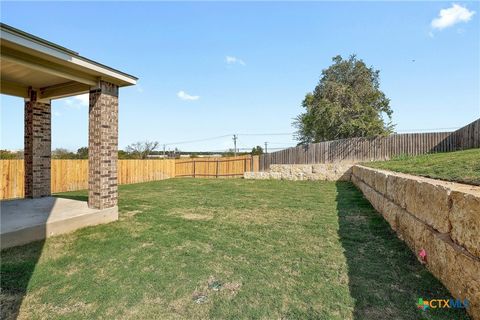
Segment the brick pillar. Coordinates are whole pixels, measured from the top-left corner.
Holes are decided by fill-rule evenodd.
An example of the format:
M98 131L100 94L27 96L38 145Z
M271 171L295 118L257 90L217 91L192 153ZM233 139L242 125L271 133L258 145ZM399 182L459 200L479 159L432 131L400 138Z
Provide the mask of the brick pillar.
M117 186L118 132L118 86L101 80L98 87L90 91L89 106L89 195L88 204L90 208L102 209L117 206Z
M25 179L25 198L33 198L51 195L51 187L50 183L51 179L51 106L50 101L47 103L37 101L37 93L33 90L29 90L29 99L25 99L24 120L24 151Z

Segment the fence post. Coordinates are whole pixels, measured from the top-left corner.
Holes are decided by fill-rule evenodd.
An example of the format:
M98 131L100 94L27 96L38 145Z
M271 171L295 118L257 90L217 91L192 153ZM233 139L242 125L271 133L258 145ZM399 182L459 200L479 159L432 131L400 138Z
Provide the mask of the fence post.
M219 165L219 161L220 160L216 159L216 174L215 175L217 179L218 177L218 173Z
M248 159L244 158L244 168L243 172L246 172L246 166L247 160Z
M196 163L194 159L193 164L193 177L196 178L196 176L195 163Z

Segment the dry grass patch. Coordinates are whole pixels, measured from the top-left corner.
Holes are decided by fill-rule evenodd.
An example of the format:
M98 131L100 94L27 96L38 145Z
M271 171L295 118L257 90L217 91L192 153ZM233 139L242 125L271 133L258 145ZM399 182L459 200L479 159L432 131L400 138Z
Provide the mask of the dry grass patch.
M141 247L144 248L153 246L155 244L152 242L145 242L147 243L142 243Z
M119 220L125 220L130 218L134 216L139 213L140 213L144 212L140 210L133 210L129 211L123 212L122 213L119 218Z
M210 208L202 207L195 207L193 208L175 208L169 211L168 215L178 216L186 220L210 220L214 218L216 212Z
M210 216L209 216L198 214L192 213L194 214L186 214L182 215L182 219L183 218L187 220L209 220L213 218Z
M223 223L231 223L239 225L263 225L261 226L273 225L278 226L278 224L282 224L297 225L306 223L311 220L314 215L311 211L299 209L276 209L261 207L256 208L246 208L225 210L220 216L220 214L216 217Z
M165 306L165 302L159 294L153 293L146 293L140 301L133 305L128 306L122 303L117 307L113 307L109 308L106 312L108 319L130 320L143 319L158 319L160 315L166 314L164 315L170 314L169 308ZM160 317L163 319L175 319L175 317L169 316L164 317Z
M225 291L226 290L231 296L235 296L240 290L242 286L242 283L240 282L228 282L224 284Z
M175 247L174 250L179 251L187 251L196 250L200 252L205 253L207 254L212 252L213 248L211 244L195 241L185 240L187 241L182 242L182 244Z
M50 290L47 288L42 288L27 295L21 304L18 315L17 320L43 319L60 318L66 318L77 317L82 315L85 316L95 310L96 306L94 303L88 303L74 299L69 300L61 304L45 303L42 300L42 296Z

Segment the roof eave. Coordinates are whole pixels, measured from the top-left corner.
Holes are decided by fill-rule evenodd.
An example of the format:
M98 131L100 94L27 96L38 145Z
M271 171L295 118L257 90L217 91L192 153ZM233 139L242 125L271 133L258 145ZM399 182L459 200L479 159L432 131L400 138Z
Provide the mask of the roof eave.
M31 50L36 51L67 63L71 63L78 67L96 74L100 74L102 79L103 78L110 81L120 86L126 86L135 85L138 79L137 77L128 74L84 57L73 51L38 37L12 27L2 23L0 23L1 36L0 38Z

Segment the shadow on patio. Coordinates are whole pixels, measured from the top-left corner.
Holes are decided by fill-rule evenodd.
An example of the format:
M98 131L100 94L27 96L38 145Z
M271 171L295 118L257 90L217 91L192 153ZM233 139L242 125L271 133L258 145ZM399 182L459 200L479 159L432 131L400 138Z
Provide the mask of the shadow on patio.
M46 232L45 223L42 227L36 228L35 232L38 237L43 239L38 241L32 242L26 245L13 247L4 249L1 252L2 263L0 273L0 286L1 290L0 297L0 319L17 319L23 300L27 293L28 286L36 266L39 260L44 246ZM12 214L19 213L15 207L21 206L22 199L10 200L0 201L1 213L2 243L2 248L4 240L3 233L7 231L7 228L12 229L21 227L14 221L17 219L9 219ZM45 203L44 211L50 213L55 202ZM51 214L47 213L44 217L40 217L38 222L45 222ZM4 259L10 257L21 257L21 259ZM7 225L7 219L10 224L10 226ZM16 238L11 236L8 238Z
M116 209L101 210L88 208L86 196L73 196L45 197L33 199L21 199L1 201L1 247L6 248L1 251L2 258L0 284L1 291L0 298L1 307L0 314L0 319L17 319L22 303L31 285L30 281L44 250L45 238L55 235L67 233L86 226L117 220L117 213Z
M469 319L464 309L441 309L422 311L416 307L419 298L427 299L452 298L447 290L424 266L420 264L405 243L398 239L395 233L381 215L376 212L358 189L351 182L337 182L337 203L339 226L339 237L343 247L348 266L349 286L350 294L355 300L354 319Z

